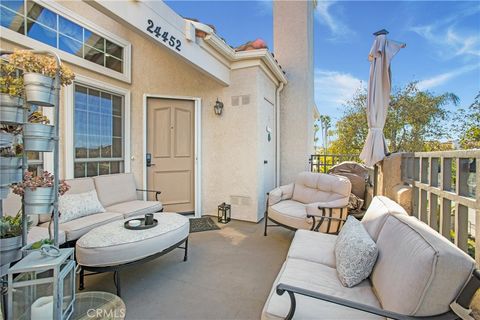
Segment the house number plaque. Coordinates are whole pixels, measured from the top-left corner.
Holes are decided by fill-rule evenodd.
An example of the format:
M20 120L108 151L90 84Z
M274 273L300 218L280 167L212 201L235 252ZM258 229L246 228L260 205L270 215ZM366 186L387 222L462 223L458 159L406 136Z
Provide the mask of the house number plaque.
M182 43L180 39L176 39L175 37L171 35L169 37L169 32L164 29L166 28L163 28L163 33L162 31L162 27L158 25L154 25L156 24L150 19L148 19L147 22L148 26L147 26L146 30L160 39L171 47L180 52L181 50Z

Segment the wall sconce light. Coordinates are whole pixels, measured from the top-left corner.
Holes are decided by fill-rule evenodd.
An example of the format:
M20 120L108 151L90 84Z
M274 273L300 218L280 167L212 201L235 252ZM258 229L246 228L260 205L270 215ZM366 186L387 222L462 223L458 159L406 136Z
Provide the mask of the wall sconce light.
M221 115L223 110L224 105L223 102L219 101L218 99L218 97L214 106L214 110L216 115Z

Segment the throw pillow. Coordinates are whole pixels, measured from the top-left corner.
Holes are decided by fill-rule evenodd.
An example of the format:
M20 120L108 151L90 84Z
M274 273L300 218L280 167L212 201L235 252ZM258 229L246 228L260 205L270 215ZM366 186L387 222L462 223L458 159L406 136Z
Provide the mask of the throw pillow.
M375 243L371 238L361 223L353 217L349 216L346 221L337 238L335 245L336 268L338 277L342 284L347 287L352 287L358 284L368 277L372 271L378 255L378 249Z
M66 194L59 197L58 205L60 214L59 223L63 223L86 216L93 214L105 212L105 210L102 205L99 201L95 190L92 190L84 193L70 194Z

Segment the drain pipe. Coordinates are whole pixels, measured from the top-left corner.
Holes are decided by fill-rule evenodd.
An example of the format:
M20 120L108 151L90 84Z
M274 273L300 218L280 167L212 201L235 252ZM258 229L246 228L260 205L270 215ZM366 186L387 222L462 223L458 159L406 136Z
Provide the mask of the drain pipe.
M280 104L280 93L283 89L285 84L281 81L279 85L276 89L276 112L275 116L276 120L276 127L275 131L276 137L276 172L275 185L277 188L280 184Z

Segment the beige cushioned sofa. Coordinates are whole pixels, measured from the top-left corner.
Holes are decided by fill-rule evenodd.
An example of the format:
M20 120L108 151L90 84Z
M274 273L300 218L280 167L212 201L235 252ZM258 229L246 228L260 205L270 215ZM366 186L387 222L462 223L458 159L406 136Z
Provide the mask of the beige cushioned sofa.
M262 319L282 319L286 318L305 319L386 319L385 314L381 316L342 306L337 302L342 299L351 303L396 313L389 318L398 318L398 314L417 317L439 315L450 311L449 305L454 301L470 279L475 268L474 260L424 223L406 213L399 205L385 197L378 196L374 198L362 222L365 228L377 245L379 252L379 257L369 278L351 288L343 287L337 276L334 248L337 236L302 230L297 231L290 247L287 258L279 273L263 309ZM291 309L290 293L295 296L296 308ZM325 297L332 299L335 303L325 301Z
M346 178L341 176L318 173L302 172L297 177L294 183L278 187L270 192L268 198L267 209L265 221L265 236L267 232L268 220L294 230L301 229L305 229L309 230L318 226L315 221L322 221L319 218L325 215L329 215L335 218L341 218L345 219L347 215L347 206L351 190L351 182ZM330 220L320 224L318 232L337 233L341 226L340 220Z
M124 173L120 174L104 175L90 178L79 178L66 181L71 187L67 194L73 194L84 193L95 189L100 202L106 211L101 213L93 214L63 223L59 224L59 243L76 240L94 228L108 223L113 221L125 219L133 216L162 211L162 203L159 201L148 201L140 200L138 191L133 174L129 173ZM28 237L28 243L34 242L43 239L48 238L48 226L51 215L46 215L30 216L33 222L33 226L30 231ZM6 202L5 211L9 214L15 214L21 206L20 197L10 194Z

